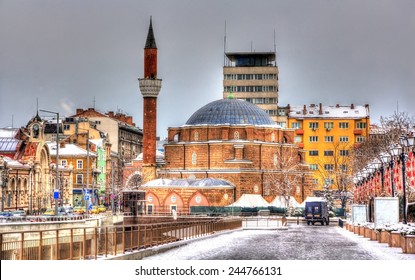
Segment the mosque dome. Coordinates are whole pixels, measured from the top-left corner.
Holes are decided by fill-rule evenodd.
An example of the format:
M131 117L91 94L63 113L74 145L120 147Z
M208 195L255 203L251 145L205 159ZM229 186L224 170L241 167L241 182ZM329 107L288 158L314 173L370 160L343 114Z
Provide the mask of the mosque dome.
M275 126L275 123L266 112L257 106L249 102L237 99L220 99L207 104L198 110L190 117L186 123L186 125L201 125L205 124L216 125L220 124L241 125L260 125Z

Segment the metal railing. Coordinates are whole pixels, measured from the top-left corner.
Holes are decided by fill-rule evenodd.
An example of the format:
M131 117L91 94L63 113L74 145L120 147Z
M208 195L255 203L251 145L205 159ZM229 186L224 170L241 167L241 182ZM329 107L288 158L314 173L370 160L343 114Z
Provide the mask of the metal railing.
M80 260L105 258L122 254L133 251L169 243L203 236L226 230L236 229L242 227L242 219L205 219L197 220L193 219L182 221L178 220L169 222L144 224L136 224L117 226L95 227L82 227L63 229L46 230L19 232L8 232L0 234L0 260Z

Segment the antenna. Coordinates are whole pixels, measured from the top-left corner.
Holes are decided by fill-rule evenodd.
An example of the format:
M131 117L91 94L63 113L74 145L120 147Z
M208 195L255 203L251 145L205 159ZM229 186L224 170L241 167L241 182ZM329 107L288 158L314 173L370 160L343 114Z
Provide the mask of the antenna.
M253 50L253 41L251 39L251 53Z
M276 55L276 32L274 28L274 52Z
M95 97L94 95L93 102L93 107L95 111Z
M226 40L226 37L227 33L226 35L227 30L226 29L226 19L225 22L225 28L224 33L225 31L224 36L224 67L226 63L226 42L227 44Z

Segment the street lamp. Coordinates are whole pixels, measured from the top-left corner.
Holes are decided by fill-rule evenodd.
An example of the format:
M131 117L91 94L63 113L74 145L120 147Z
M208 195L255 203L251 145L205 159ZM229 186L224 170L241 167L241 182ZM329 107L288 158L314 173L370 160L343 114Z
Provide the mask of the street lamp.
M7 166L8 165L7 161L4 160L3 156L1 156L0 159L1 181L1 189L2 193L1 206L1 210L3 213L4 209L4 197L5 195L4 190L6 189L8 182L8 176L9 170Z
M54 193L55 207L55 216L59 215L58 214L58 208L59 188L59 113L45 110L39 110L39 111L48 113L52 114L56 114L56 170L55 189Z
M415 139L413 134L409 135L404 135L399 138L402 149L401 150L400 158L402 166L402 178L403 198L403 219L402 223L407 225L407 213L406 204L407 206L406 199L406 166L405 162L406 158L405 147L406 149L413 148L414 146L414 139Z
M28 164L30 168L30 173L29 177L30 183L29 203L29 214L32 215L33 213L33 177L34 163L32 159L31 159Z
M394 176L394 162L397 157L399 157L400 152L399 150L399 146L397 145L395 145L390 148L391 157L390 164L391 181L391 185L392 197L395 197L395 193Z

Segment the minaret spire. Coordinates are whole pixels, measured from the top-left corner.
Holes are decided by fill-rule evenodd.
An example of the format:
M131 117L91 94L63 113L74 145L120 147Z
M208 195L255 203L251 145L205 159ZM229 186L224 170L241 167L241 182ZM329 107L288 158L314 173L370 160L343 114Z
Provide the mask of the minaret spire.
M157 49L156 43L153 31L152 22L152 17L150 17L150 21L148 33L146 42L145 47L145 49Z

